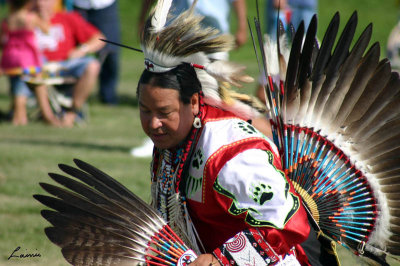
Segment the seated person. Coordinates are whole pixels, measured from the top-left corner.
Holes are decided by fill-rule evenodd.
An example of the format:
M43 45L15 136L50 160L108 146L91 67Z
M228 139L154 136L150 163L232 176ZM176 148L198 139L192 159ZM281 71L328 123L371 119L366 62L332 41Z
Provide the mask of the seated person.
M80 110L87 99L96 83L100 68L99 62L94 57L88 57L88 54L93 53L101 49L105 44L98 39L105 39L104 35L96 28L87 22L78 14L74 12L55 11L56 0L36 0L36 5L39 15L50 23L50 28L47 34L39 30L36 31L36 35L39 49L43 54L47 62L58 61L61 67L60 76L76 77L77 81L72 87L72 108L63 115L61 126L72 127L76 117L76 113ZM48 112L52 112L47 97L47 89L43 86L35 86L35 91L44 116L48 115L51 116Z
M41 56L37 48L34 32L34 28L39 28L45 32L48 32L48 23L42 20L37 13L32 10L32 2L29 0L22 0L18 1L9 1L9 12L5 18L1 21L0 30L0 50L2 50L0 61L0 68L3 73L8 76L10 91L12 98L12 123L15 125L25 125L28 121L25 107L27 102L28 96L32 94L27 86L21 77L23 70L40 68L42 64ZM54 121L49 117L48 122L53 123ZM31 73L34 75L37 73Z

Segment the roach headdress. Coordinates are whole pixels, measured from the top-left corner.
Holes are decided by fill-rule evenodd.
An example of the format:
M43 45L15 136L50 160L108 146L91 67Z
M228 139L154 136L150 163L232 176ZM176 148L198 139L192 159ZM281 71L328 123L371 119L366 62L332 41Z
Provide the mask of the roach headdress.
M148 20L141 35L141 44L145 59L145 66L148 71L161 73L168 71L183 63L190 63L196 70L197 76L201 84L206 103L231 111L247 119L249 119L259 114L259 112L265 112L265 108L253 98L246 95L238 94L230 90L230 85L240 87L242 82L250 82L254 80L251 77L243 73L245 67L228 61L210 59L209 55L220 52L228 52L233 46L233 41L232 36L225 34L219 34L219 31L210 27L204 27L200 23L203 18L195 14L193 9L197 1L192 4L191 8L174 18L168 19L168 13L171 7L172 0L163 0L158 2Z

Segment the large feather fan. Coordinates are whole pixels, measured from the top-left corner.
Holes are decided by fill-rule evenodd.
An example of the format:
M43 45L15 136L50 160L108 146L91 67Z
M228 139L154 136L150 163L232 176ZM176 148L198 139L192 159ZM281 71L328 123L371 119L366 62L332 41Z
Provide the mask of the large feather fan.
M380 60L380 43L374 43L368 48L373 25L368 25L357 40L352 44L357 23L357 13L354 12L337 40L340 13L335 14L328 27L320 46L316 40L317 20L315 15L305 33L303 22L292 36L292 41L286 44L287 37L281 27L278 28L278 45L269 45L266 50L256 49L257 57L265 63L260 65L261 74L267 76L266 92L267 104L271 110L271 120L274 130L274 140L282 152L285 170L310 211L317 224L324 233L358 255L365 255L379 261L385 254L400 255L400 82L399 75L392 71L387 59ZM275 54L276 59L273 67L264 54ZM261 36L259 24L256 17L254 25L259 37ZM290 47L290 57L285 61L285 47ZM258 47L262 47L262 39L253 39L254 43L259 43ZM268 69L280 70L272 73Z
M60 169L75 178L68 177L54 173L49 174L52 179L65 188L45 183L41 183L42 188L55 197L40 195L34 195L35 199L53 210L42 210L41 215L53 225L45 229L46 236L54 243L62 248L62 254L68 262L74 265L185 265L179 261L184 259L186 263L194 260L195 254L171 229L152 207L143 201L114 179L93 166L75 158L75 163L80 169L63 164L59 165Z

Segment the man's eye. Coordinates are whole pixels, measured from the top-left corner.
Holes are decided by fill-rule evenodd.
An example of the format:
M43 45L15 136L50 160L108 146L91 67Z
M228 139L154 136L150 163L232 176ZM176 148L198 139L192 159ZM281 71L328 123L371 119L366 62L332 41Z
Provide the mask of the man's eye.
M165 117L166 116L170 115L172 112L173 111L167 110L162 110L164 111L159 111L159 113L160 115Z

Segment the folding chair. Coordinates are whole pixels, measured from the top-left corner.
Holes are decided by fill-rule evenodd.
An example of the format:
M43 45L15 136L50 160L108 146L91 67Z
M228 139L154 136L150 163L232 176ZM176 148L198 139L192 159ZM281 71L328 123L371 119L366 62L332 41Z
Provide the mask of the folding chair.
M65 111L72 109L72 95L70 87L76 82L76 78L72 77L62 77L58 75L58 74L61 69L58 63L49 63L44 65L42 72L43 74L42 76L34 77L28 73L22 74L22 78L27 84L32 85L46 85L48 90L48 96L50 105L52 109L56 116L61 117ZM38 105L33 100L28 109L28 115L29 119L40 119L41 113ZM87 121L89 118L89 108L87 103L85 103L81 110L77 115L77 120L78 124L81 122Z

